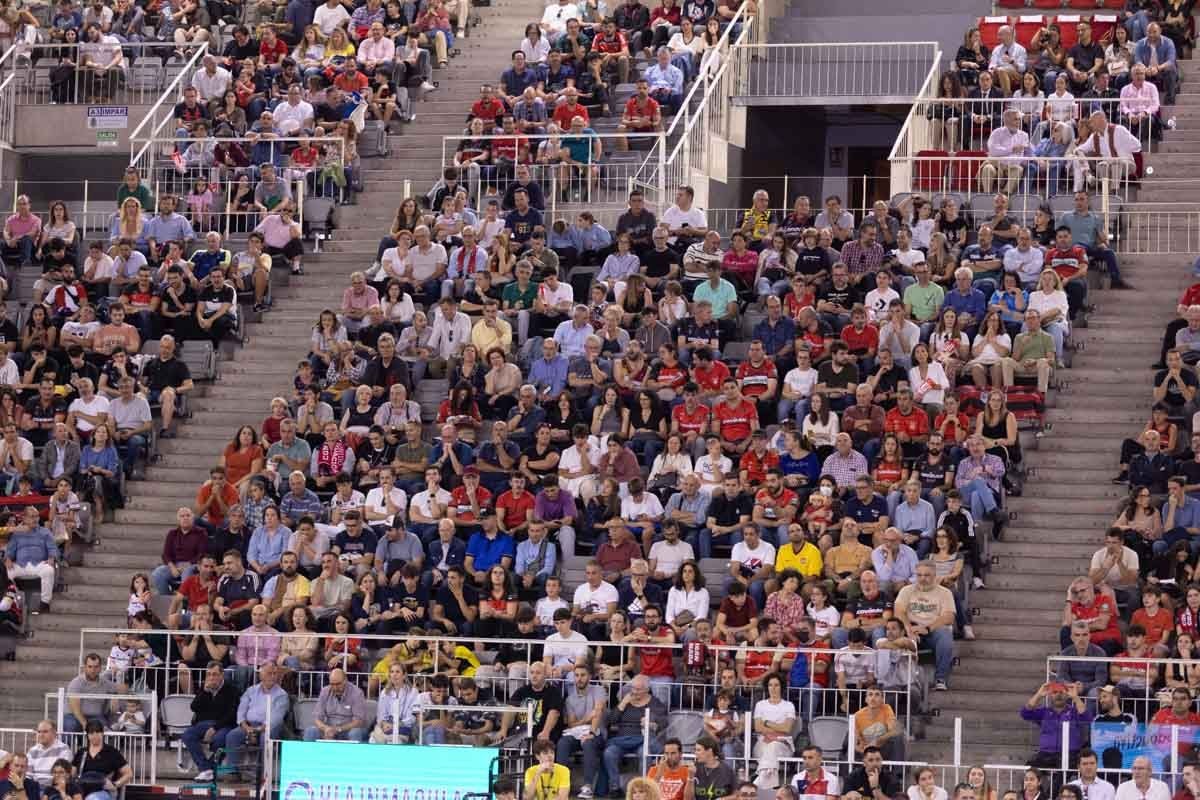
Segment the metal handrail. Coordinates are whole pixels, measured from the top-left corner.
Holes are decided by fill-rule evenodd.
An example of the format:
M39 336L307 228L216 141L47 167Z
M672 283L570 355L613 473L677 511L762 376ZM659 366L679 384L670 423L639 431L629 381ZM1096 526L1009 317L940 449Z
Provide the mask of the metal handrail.
M208 42L199 46L172 81L163 91L158 99L131 133L129 139L131 152L130 165L136 166L152 146L152 140L171 117L166 115L160 122L155 124L142 148L135 153L134 149L144 127L151 122L159 112L165 102L169 102L173 106L176 98L182 95L182 81L191 79L191 75L197 64L208 52Z

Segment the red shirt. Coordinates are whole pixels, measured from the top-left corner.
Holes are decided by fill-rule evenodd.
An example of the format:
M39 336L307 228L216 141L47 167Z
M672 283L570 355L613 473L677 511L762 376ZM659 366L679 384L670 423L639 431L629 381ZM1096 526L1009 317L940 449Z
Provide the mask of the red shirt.
M1090 622L1104 613L1109 614L1109 621L1106 628L1091 632L1091 642L1098 645L1105 641L1113 641L1120 642L1122 637L1118 624L1118 613L1110 597L1102 595L1096 595L1094 602L1089 607L1075 602L1071 602L1071 611L1074 619Z
M925 411L915 406L911 407L909 415L902 414L897 406L886 413L884 427L885 433L896 432L905 432L911 437L923 436L929 433L929 420Z
M625 116L630 118L639 117L653 119L659 116L659 103L652 97L647 97L644 103L639 103L639 99L636 94L627 101L624 112Z
M737 442L751 435L752 427L758 420L756 405L751 401L743 398L738 405L731 407L725 399L715 405L712 414L720 424L720 434L725 441Z
M590 117L586 107L577 102L572 109L567 103L562 103L556 107L552 116L552 121L556 123L563 131L570 131L572 119L576 116L580 116L583 120L586 127L590 122Z
M456 518L466 521L475 521L476 517L471 509L471 504L468 498L466 488L463 484L451 491L451 504L456 506ZM481 510L486 509L492 502L492 493L481 485L476 488L476 498ZM524 520L523 519L511 524L518 525ZM531 493L526 492L522 494L523 498ZM509 524L506 516L506 524ZM511 496L511 492L507 493Z
M709 408L702 404L697 404L695 412L688 412L685 403L675 407L672 412L672 418L676 421L679 433L699 432L703 428L711 413Z
M759 365L755 366L749 361L745 361L738 367L737 378L742 390L743 395L754 398L764 395L768 389L769 381L777 378L776 368L772 361L765 359Z
M819 329L815 331L804 331L799 334L797 338L801 338L807 343L811 359L815 362L823 356L826 348L826 340L824 335Z
M1178 304L1186 307L1193 305L1200 304L1200 282L1186 288Z
M730 377L730 371L726 364L720 361L715 360L711 362L712 366L708 369L702 369L698 366L693 367L692 372L693 379L703 392L719 392L726 378Z
M808 307L815 307L815 293L813 289L806 286L803 295L797 296L794 291L787 294L784 299L785 308L788 316L794 319L797 317L801 309Z
M748 249L740 255L731 249L724 254L722 264L726 272L730 272L739 277L744 282L748 283L752 282L757 271L758 261L758 254Z
M767 509L775 509L777 517L781 516L781 512L790 506L798 506L799 502L798 497L790 488L782 487L779 495L773 495L764 487L756 493L754 499L755 505L759 505Z
M603 33L599 35L591 42L591 51L606 54L619 54L627 52L628 48L628 43L623 33L618 30L613 38L608 38L607 34Z
M774 652L770 651L748 650L745 657L743 670L745 678L748 680L754 679L766 674L770 668L774 658Z
M350 93L360 93L369 87L369 81L367 77L364 73L356 71L352 79L348 72L343 72L334 79L334 85L343 91Z
M673 366L668 366L660 362L651 372L652 378L662 384L676 390L680 390L687 383L688 377L688 371L680 362Z
M1133 613L1130 624L1140 624L1146 631L1146 642L1152 645L1161 642L1164 631L1173 629L1173 618L1171 612L1160 606L1155 616L1151 617L1144 608L1139 609Z
M274 45L270 45L264 40L260 42L260 55L266 64L274 64L279 63L281 59L287 56L288 52L288 47L286 43L280 39L276 38Z
M473 117L479 118L487 122L494 122L497 116L505 112L505 108L504 103L497 98L493 98L490 102L485 103L483 99L481 98L474 102L471 108L471 113Z
M648 676L675 678L675 673L673 663L673 652L670 648L640 647L636 649L640 656L640 668L639 673ZM661 625L654 635L660 635L668 629ZM636 630L640 633L650 633L643 625Z
M878 350L879 334L877 327L873 324L868 323L861 332L856 330L853 325L848 325L842 329L840 336L851 352L856 353Z
M203 583L198 573L194 574L183 580L178 591L187 600L187 608L193 610L200 605L211 605L216 595L217 579L215 575L208 584Z
M780 460L778 453L768 450L761 457L756 454L753 449L749 449L740 457L739 468L747 471L748 483L757 484L765 481L766 471L779 468Z
M525 523L527 518L527 512L532 512L535 504L534 496L529 491L523 491L519 498L514 495L510 489L502 493L496 501L496 510L505 528L512 529Z
M1075 245L1065 251L1060 250L1056 247L1048 250L1045 256L1044 266L1054 270L1064 282L1075 275L1088 263L1087 251L1081 246Z
M949 418L944 411L936 417L934 428L946 437L948 441L959 442L964 442L970 428L966 415L960 412L955 415L953 419Z
M1177 715L1170 706L1158 710L1153 716L1150 721L1152 725L1178 726L1193 728L1200 724L1200 714L1190 711L1182 715ZM1185 731L1180 731L1178 746L1180 754L1190 753L1193 749L1192 735L1185 735Z

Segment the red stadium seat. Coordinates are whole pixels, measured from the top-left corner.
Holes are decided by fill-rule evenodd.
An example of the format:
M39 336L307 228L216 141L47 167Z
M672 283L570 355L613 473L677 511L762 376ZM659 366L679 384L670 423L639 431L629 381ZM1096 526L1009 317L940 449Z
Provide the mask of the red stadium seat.
M974 179L986 158L986 151L980 150L965 150L957 152L955 160L951 164L951 172L949 185L950 191L970 192L972 187Z
M922 150L917 153L914 171L914 185L916 189L931 192L941 191L943 187L943 180L948 163L947 159L948 153L944 150Z
M998 0L995 4L996 8L1018 9L1022 9L1026 7L1024 0Z
M1100 7L1109 10L1115 10L1119 11L1124 9L1126 4L1125 0L1100 0Z
M995 48L999 41L999 36L998 32L1001 27L1010 24L1010 18L1005 16L988 16L980 19L978 27L979 27L982 44L990 50Z
M1059 15L1055 20L1060 30L1060 40L1064 49L1068 50L1076 45L1078 41L1078 33L1076 27L1083 18L1079 15L1075 14L1069 15Z
M1028 49L1032 39L1039 29L1046 24L1046 17L1040 14L1022 15L1017 18L1014 28L1016 41Z
M1077 9L1083 11L1094 11L1099 7L1104 7L1096 0L1068 0L1067 5L1068 8ZM1115 0L1122 9L1124 6L1124 0Z
M1032 5L1033 8L1046 9L1057 9L1063 7L1063 0L1033 0Z
M1115 28L1117 24L1117 16L1110 14L1097 14L1092 17L1091 21L1094 41L1105 44L1111 43Z

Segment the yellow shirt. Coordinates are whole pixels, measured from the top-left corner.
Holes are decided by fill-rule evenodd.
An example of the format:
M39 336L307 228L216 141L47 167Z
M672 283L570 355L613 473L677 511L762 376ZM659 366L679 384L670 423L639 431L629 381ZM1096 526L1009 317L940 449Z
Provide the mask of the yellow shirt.
M805 541L798 553L794 552L792 544L788 543L779 548L776 554L775 565L776 576L788 569L793 569L800 573L804 578L821 576L823 568L823 562L819 549L812 543Z
M856 540L855 541L830 548L825 554L825 560L832 568L837 575L854 572L865 562L869 559L871 552L869 547Z
M489 328L482 319L473 326L471 338L481 357L494 348L499 348L502 352L507 353L511 352L512 338L512 328L508 321L501 319L496 319L496 329Z
M535 800L556 800L561 789L565 788L569 791L571 775L568 767L556 763L551 776L544 774L535 778L540 765L535 765L528 768L525 773L525 784L528 792L532 789L531 797ZM531 780L533 785L530 787Z
M388 652L376 665L372 671L372 675L378 677L386 682L391 665L395 660L406 661L414 657L414 653L409 651L407 644L401 644L398 657L393 657L392 650ZM430 671L433 665L432 655L427 648L420 648L418 654L420 661L415 665L408 666L407 671L410 673Z

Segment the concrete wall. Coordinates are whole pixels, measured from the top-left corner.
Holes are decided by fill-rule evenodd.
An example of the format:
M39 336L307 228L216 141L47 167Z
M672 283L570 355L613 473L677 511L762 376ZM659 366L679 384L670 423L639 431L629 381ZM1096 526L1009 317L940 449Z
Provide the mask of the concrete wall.
M116 147L97 147L97 130L88 126L88 105L49 105L36 107L19 106L16 113L13 147L21 149L37 149L90 148L102 153L118 151L127 155L129 151L128 136L149 111L149 105L128 105L128 128L110 130L118 135Z

